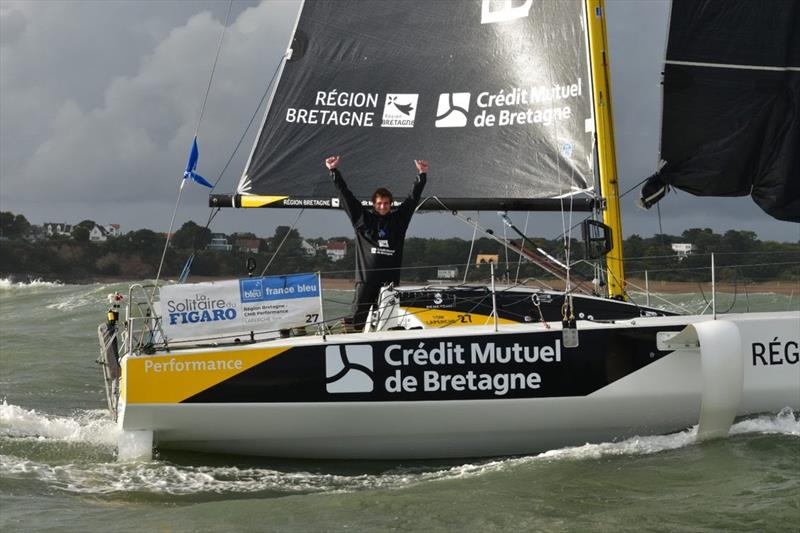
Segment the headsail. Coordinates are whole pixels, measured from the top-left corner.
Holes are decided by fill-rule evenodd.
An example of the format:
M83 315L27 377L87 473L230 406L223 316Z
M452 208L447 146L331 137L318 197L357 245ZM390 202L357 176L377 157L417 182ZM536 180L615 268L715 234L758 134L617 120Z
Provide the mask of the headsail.
M343 171L353 193L367 201L376 187L387 186L401 196L410 187L414 174L413 159L430 159L433 170L425 192L430 197L423 209L558 209L564 196L574 196L574 209L590 208L594 189L594 128L585 18L583 2L452 0L421 2L414 0L305 1L292 43L292 56L286 63L251 157L239 185L237 207L336 207L336 195L322 163L325 155L343 154Z
M666 165L646 183L642 196L647 207L658 201L668 185L702 196L741 196L749 194L762 209L777 219L800 222L800 53L800 4L792 0L731 0L719 1L673 0L665 74L661 154Z

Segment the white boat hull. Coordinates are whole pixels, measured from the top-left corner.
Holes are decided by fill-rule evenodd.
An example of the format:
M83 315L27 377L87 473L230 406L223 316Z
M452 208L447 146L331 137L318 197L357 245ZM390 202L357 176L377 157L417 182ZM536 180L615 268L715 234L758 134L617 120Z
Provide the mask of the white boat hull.
M517 381L531 388L498 394L498 389L482 391L421 391L425 381L419 378L414 392L396 392L398 383L388 381L396 373L421 377L426 369L438 374L427 384L441 386L441 369L490 373L506 368L496 361L494 365L473 365L465 353L463 365L432 365L430 356L417 366L410 352L407 366L389 364L382 375L379 366L403 361L397 346L413 334L416 345L438 346L443 330L410 331L284 339L246 347L214 348L123 358L123 383L118 422L124 432L153 431L156 447L221 453L304 458L441 458L524 454L570 445L677 431L704 420L699 431L710 435L737 417L787 408L800 409L800 366L798 362L799 312L728 315L715 323L708 316L644 318L612 324L580 322L581 361L557 343L560 359L543 348L538 361L515 364L512 370L535 369L540 380ZM273 383L255 368L293 355L291 349L300 350L298 357L324 358L330 346L371 346L371 352L385 351L373 359L372 392L338 391L334 381L302 402L305 384ZM219 360L234 358L251 370L229 369L237 377L221 379L231 386L215 384L188 398L178 399L184 392L159 402L158 379L186 388L199 370L175 370L180 362ZM559 325L548 331L538 324L501 327L500 332L472 327L447 329L446 338L455 345L465 339L499 343L504 339L533 346L552 346ZM647 355L653 362L638 362L613 340L597 348L585 344L619 334L638 337L637 348L659 345ZM713 344L738 332L737 349L713 350ZM250 391L237 398L230 392L237 382ZM251 364L248 353L264 358L269 349L267 362ZM585 394L574 387L575 382L594 389ZM358 350L348 354L350 362L359 362ZM245 386L247 371L257 381ZM245 401L256 396L264 391L263 401ZM344 387L364 387L357 379ZM569 393L558 396L555 383ZM148 376L141 371L149 358ZM586 375L582 375L582 359L586 359ZM201 401L207 393L217 401ZM597 369L607 374L598 382ZM309 358L308 372L313 375L314 367ZM156 362L163 364L156 376ZM317 384L326 382L311 375Z

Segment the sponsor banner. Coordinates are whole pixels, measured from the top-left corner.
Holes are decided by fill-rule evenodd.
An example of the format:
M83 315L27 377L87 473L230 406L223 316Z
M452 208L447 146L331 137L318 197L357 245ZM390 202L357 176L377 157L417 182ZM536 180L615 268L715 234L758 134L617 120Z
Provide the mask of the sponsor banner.
M315 323L320 319L320 296L321 284L317 274L297 274L285 276L276 276L191 284L170 285L161 289L160 298L162 326L168 339L177 340L204 337L212 337L273 331Z
M337 196L332 183L326 176L320 161L328 154L346 154L341 169L351 191L358 199L369 199L376 188L389 184L402 191L413 181L413 160L426 158L445 163L433 165L424 195L455 201L473 200L484 209L507 209L509 200L548 199L594 189L594 117L584 7L579 1L551 2L527 0L440 0L426 3L423 11L418 0L341 0L303 3L292 46L293 56L285 64L247 170L237 190L241 194L288 196L280 207L332 208L326 199Z
M645 367L671 353L656 346L656 334L660 331L681 331L683 325L652 328L631 327L625 330L590 330L580 332L580 346L568 349L562 343L560 331L544 331L451 337L447 336L347 344L330 344L322 342L312 346L297 346L184 400L188 402L230 403L245 402L323 402L477 400L587 396Z

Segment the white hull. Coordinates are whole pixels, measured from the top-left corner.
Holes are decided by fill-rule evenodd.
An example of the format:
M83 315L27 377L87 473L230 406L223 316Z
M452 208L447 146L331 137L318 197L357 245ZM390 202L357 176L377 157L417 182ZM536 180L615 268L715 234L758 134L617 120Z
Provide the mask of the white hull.
M784 407L800 409L800 366L797 348L800 335L800 312L727 315L715 321L706 316L644 318L612 324L578 322L582 342L594 331L600 336L622 331L652 334L654 327L684 332L665 347L663 340L654 361L585 395L516 398L458 399L458 393L449 399L402 401L341 401L342 395L331 395L331 400L277 402L273 396L265 402L162 402L132 401L133 386L143 386L129 378L120 400L119 423L124 432L152 431L157 448L282 457L329 458L429 458L486 456L530 453L563 446L620 439L636 435L657 434L680 430L701 421L700 435L724 434L735 416L777 411ZM286 346L323 350L329 346L389 342L414 336L417 342L443 335L440 330L328 336L277 340L247 348ZM533 346L539 337L553 334L538 325L503 326L498 334L487 328L448 328L446 337L456 342L463 337L481 335L488 341L508 334ZM124 373L133 359L181 360L182 354L175 353L123 358ZM218 359L233 351L232 347L194 350L187 357L212 354ZM546 369L542 372L543 390L549 376Z

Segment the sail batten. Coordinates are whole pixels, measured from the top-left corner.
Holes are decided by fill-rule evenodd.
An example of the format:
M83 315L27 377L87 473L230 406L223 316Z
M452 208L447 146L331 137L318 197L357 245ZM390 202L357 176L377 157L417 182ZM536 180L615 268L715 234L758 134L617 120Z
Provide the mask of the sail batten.
M286 62L236 194L286 198L269 207L335 207L336 193L322 163L327 155L342 154L342 172L356 196L367 201L376 187L387 186L400 197L414 180L413 159L429 159L432 173L424 194L483 209L503 209L506 204L531 205L581 192L594 197L594 122L587 50L586 24L581 2L493 2L481 0L439 0L435 2L366 0L317 1L303 3L292 42L292 55Z

